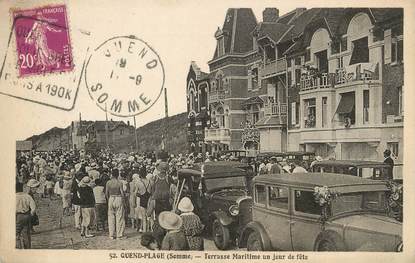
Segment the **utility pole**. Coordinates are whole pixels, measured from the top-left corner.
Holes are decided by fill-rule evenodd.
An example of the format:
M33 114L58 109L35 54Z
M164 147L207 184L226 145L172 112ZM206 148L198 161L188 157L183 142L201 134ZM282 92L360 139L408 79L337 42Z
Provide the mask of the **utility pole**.
M138 146L138 140L137 133L136 120L135 116L133 116L134 124L134 131L135 139L136 149L137 153L139 149Z
M106 115L105 129L106 145L107 150L108 148L108 121L107 108L107 104L105 104L105 117Z
M164 89L165 105L165 116L167 119L168 115L168 103L167 94L167 90L165 87Z
M162 136L162 150L168 151L167 143L168 141L167 135L168 129L167 121L168 115L168 103L167 94L167 90L168 89L164 88L165 107L165 127L164 134Z

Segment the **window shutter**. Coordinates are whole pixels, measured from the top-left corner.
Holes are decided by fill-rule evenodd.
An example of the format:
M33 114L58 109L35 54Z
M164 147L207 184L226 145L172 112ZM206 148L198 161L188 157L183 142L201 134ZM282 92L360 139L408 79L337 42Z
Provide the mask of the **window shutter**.
M296 125L297 122L296 117L296 102L292 102L291 105L291 123L292 125Z
M248 90L252 90L252 70L250 69L248 69Z
M392 30L390 29L388 29L384 31L384 58L385 64L387 64L391 63L391 57L392 53L391 55L392 41Z

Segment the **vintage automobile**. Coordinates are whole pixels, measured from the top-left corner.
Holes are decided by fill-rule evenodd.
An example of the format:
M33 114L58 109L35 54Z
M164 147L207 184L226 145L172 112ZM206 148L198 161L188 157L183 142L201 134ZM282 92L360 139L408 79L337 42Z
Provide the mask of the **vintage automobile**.
M269 251L274 250L303 251L402 251L402 224L394 219L387 216L387 200L390 193L385 181L365 179L349 175L322 173L299 173L295 174L261 175L253 178L253 196L252 219L243 230L239 242L239 247L245 247L249 250ZM320 196L330 199L322 199L331 201L321 203ZM320 191L324 190L322 195L317 195Z
M226 150L218 153L217 155L218 159L220 156L227 155L231 157L236 160L240 161L245 158L247 157L247 152L243 150Z
M287 161L294 161L300 164L305 162L306 164L307 162L308 167L303 167L307 169L315 159L315 153L313 152L294 151L291 152L286 152L285 154Z
M394 179L389 177L390 167L389 165L382 162L371 161L357 160L324 160L322 161L315 162L311 170L313 172L323 172L330 173L347 174L369 179L378 180L387 180ZM402 183L401 179L396 181L399 183Z
M208 231L211 231L215 245L220 249L224 250L235 244L243 227L251 220L251 211L252 199L250 196L251 183L253 176L252 167L246 164L238 162L221 161L217 162L211 162L199 163L190 168L178 170L179 186L184 182L187 194L193 201L195 208L195 213L198 214Z
M293 151L289 152L262 152L257 155L257 158L260 159L267 158L276 157L278 162L283 160L284 159L301 162L302 161L310 162L311 163L315 158L315 153L311 152Z

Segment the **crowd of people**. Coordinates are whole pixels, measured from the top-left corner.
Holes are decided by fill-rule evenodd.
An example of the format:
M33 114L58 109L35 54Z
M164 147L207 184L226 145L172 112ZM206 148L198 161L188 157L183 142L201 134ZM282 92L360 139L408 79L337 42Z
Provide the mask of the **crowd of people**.
M23 248L31 248L30 240L34 225L39 224L39 219L36 213L36 200L40 198L61 199L62 205L62 217L74 216L74 227L80 231L81 238L94 238L94 233L107 231L110 239L126 239L125 228L130 227L137 231L142 233L142 245L150 249L186 249L203 250L203 239L201 235L204 227L197 215L192 212L194 208L191 200L183 195L179 196L180 192L177 186L177 170L190 165L196 162L209 161L209 154L206 160L202 160L200 155L187 154L169 155L165 152L136 154L114 154L109 151L103 151L90 155L82 151L63 151L20 154L17 158L16 187L17 202L16 207L16 246Z
M159 153L132 153L114 154L108 150L88 155L84 150L78 151L71 151L34 152L18 154L16 162L16 246L20 248L31 248L31 233L35 231L33 227L43 220L37 217L35 200L42 198L60 199L62 203L62 217L74 216L74 227L78 229L82 238L93 238L95 233L107 231L110 239L126 239L125 228L129 227L141 233L141 244L149 249L178 250L204 250L202 234L204 227L198 216L193 212L194 208L192 201L178 186L177 170L188 167L198 162L222 161L235 161L239 159L231 155L212 156L207 152L203 158L202 154L187 154L169 155L163 151ZM257 159L250 163L248 159L239 160L250 164L255 174L300 173L305 173L317 162L323 160L317 155L315 160L309 164L305 162L288 162L284 159L279 160L275 157ZM390 153L385 150L385 158L390 158Z

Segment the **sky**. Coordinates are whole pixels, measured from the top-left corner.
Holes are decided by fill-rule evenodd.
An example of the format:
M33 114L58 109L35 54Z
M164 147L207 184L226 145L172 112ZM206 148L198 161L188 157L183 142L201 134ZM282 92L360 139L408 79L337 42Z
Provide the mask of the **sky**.
M212 59L216 43L214 36L215 30L223 25L227 9L231 7L251 7L256 15L258 22L262 20L262 12L265 7L278 7L281 15L291 10L295 7L279 7L279 1L265 1L255 5L253 1L246 2L242 1L150 1L123 1L116 4L112 1L94 1L72 1L67 3L72 51L78 56L82 57L85 53L87 48L94 48L111 37L125 35L134 35L144 40L152 46L160 56L165 68L165 85L168 95L169 116L186 111L186 79L191 61L195 61L203 71L208 72L207 62ZM83 120L105 120L105 113L95 105L88 95L85 83L81 83L74 109L70 111L64 111L2 95L0 97L1 122L13 123L12 132L16 139L25 139L35 134L41 133L53 127L66 127L74 120L78 120L80 112ZM160 97L159 101L148 111L136 117L138 127L147 123L164 117L164 98ZM3 59L5 52L15 53L12 47L7 50L7 41L10 31L10 16L0 16L0 25L9 25L0 27L0 58ZM14 4L23 9L37 6L35 1L18 1ZM12 5L10 1L0 1L0 13L8 12ZM129 121L132 123L132 118L120 118L109 115L109 119ZM90 32L90 37L80 33L86 31Z

